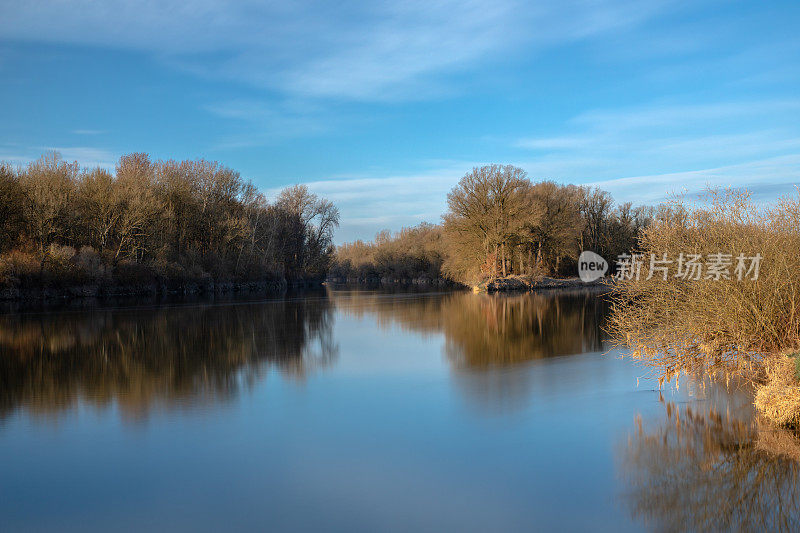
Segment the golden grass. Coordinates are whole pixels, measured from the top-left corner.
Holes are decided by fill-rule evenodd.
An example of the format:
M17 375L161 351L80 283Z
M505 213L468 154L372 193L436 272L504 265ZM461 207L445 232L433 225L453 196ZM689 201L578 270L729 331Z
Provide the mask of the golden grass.
M765 383L757 388L755 398L756 408L768 419L782 426L795 427L800 426L800 384L797 379L796 372L796 359L792 356L781 355L767 359L764 364L766 377Z

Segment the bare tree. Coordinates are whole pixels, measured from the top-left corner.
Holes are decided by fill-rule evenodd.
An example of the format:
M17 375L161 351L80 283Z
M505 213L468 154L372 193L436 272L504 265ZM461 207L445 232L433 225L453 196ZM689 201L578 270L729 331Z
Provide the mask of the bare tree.
M78 162L70 163L63 161L58 153L53 152L44 156L30 166L21 174L20 179L24 197L23 214L28 227L29 234L36 244L42 269L47 256L46 251L49 245L58 237L64 237L69 226L68 220L70 216L75 185L79 170Z
M8 250L17 245L24 232L24 216L23 211L24 195L22 187L13 169L8 165L0 163L0 200L0 221L0 253Z
M512 166L490 165L474 169L460 180L458 185L448 194L449 211L444 217L445 230L454 247L454 254L467 259L481 257L484 267L494 276L499 270L503 275L507 275L506 247L533 214L530 203L524 192L530 185L523 170ZM453 269L463 271L469 268L460 261L451 263Z

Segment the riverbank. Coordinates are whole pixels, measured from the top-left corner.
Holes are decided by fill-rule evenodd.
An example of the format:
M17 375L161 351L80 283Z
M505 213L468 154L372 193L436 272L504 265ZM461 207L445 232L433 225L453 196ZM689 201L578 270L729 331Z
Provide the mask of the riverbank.
M254 295L261 294L269 295L280 294L292 289L321 288L323 280L318 278L310 279L298 279L288 280L281 277L259 280L237 281L204 279L196 280L156 280L134 284L96 283L86 283L67 285L0 286L0 301L9 302L67 302L72 300L118 298L148 298L162 296L176 296L246 294Z
M520 276L508 276L491 279L477 284L470 284L458 282L442 278L404 278L376 277L360 278L330 277L326 279L327 284L340 286L349 285L379 287L405 287L417 289L450 287L455 288L470 289L475 293L486 292L490 293L499 292L525 292L564 289L595 289L602 290L611 286L611 281L607 279L602 279L591 282L584 282L577 277L563 278Z
M326 283L337 285L362 285L387 287L397 287L410 286L422 288L426 287L437 288L445 287L462 288L468 288L468 285L443 278L430 278L426 277L410 278L400 278L369 276L370 277L353 277L334 276L326 278Z
M518 292L563 289L583 289L587 288L598 289L609 288L610 282L605 279L601 279L591 282L584 282L579 277L561 278L522 276L507 276L486 281L472 286L473 292Z

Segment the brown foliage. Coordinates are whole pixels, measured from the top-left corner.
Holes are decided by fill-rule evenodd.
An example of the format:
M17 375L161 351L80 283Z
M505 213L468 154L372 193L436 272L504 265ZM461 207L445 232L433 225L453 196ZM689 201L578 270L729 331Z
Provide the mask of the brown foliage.
M759 384L755 405L770 419L780 424L795 425L800 415L800 388L791 360L780 354L797 351L800 346L800 317L798 313L800 281L800 258L790 251L800 248L800 196L785 198L774 206L761 208L753 204L745 191L711 191L705 204L690 207L679 201L665 206L658 213L656 222L643 233L639 246L644 256L680 258L680 254L731 254L730 275L718 277L705 273L687 278L652 273L649 260L642 261L640 277L621 281L617 284L611 323L611 329L618 342L630 346L633 354L665 381L684 372L726 377L738 376ZM760 256L758 276L736 273L740 253L746 257Z
M783 356L768 359L765 364L766 383L757 388L755 399L756 408L768 419L779 425L791 427L800 427L800 383L798 383L796 365L796 357Z
M0 166L0 214L7 221L0 232L0 260L4 284L27 286L78 282L78 278L116 280L145 278L243 280L267 277L324 277L333 253L332 235L340 217L334 205L309 193L304 187L287 188L273 205L236 172L213 161L153 161L144 153L122 156L113 174L102 169L82 169L75 163L66 163L54 152L23 168L13 169L7 165ZM28 265L31 257L39 263L38 273L32 272Z
M373 243L366 243L359 241L345 244L337 248L335 262L329 274L332 278L356 281L376 281L381 279L400 280L408 280L421 279L434 280L442 277L442 266L445 256L444 242L441 227L424 223L414 227L404 228L393 236L386 230L379 233Z
M634 354L666 379L682 372L757 374L762 356L796 348L800 342L800 322L797 291L800 287L800 258L786 251L797 249L800 244L800 199L785 199L774 207L760 209L751 202L747 193L739 191L711 192L707 203L692 207L676 202L661 209L654 224L642 233L640 250L644 256L679 258L681 254L731 254L734 262L729 279L713 279L704 275L695 280L657 274L648 279L650 270L649 260L643 262L639 279L622 280L617 287L611 327L618 341L630 345ZM752 281L747 277L740 281L734 273L736 256L762 256L758 280Z

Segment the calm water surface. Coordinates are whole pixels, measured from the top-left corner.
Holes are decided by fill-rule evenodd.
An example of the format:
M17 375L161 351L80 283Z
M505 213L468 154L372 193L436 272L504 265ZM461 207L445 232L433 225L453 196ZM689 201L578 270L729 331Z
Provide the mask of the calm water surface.
M594 294L492 296L463 293L393 293L336 290L272 301L193 304L0 315L0 530L222 530L227 529L448 531L718 529L797 528L798 520L797 464L774 453L775 448L794 450L792 436L765 430L754 421L747 395L689 383L662 393L639 369L610 348L601 329L608 307Z

